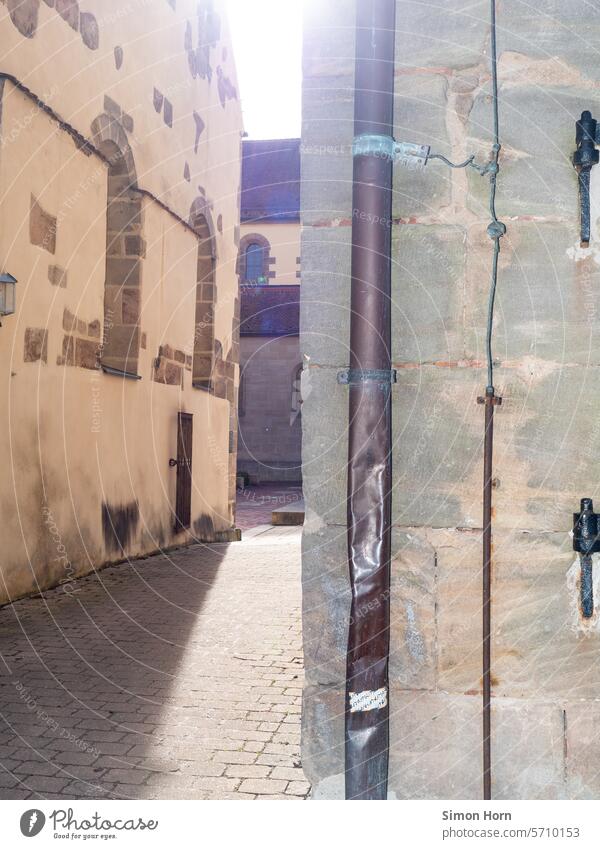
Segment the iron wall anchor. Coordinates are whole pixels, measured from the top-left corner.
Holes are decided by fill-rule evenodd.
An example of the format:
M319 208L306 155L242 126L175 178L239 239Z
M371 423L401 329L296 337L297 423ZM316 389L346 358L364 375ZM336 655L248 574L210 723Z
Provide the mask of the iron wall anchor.
M573 547L580 555L581 572L580 587L581 610L583 618L592 618L594 611L593 586L592 554L600 551L599 524L600 516L594 512L592 498L582 498L580 513L573 513Z
M573 163L578 174L579 184L580 214L580 236L581 246L585 248L589 246L591 226L590 199L590 179L591 169L600 161L600 153L595 146L600 143L599 133L597 121L592 117L591 111L582 112L581 117L576 123L576 142L577 148L573 156Z

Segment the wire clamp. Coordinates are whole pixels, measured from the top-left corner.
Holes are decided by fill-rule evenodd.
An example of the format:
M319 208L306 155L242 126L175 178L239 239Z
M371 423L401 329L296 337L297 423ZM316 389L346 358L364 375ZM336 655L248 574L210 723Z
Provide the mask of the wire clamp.
M360 369L349 369L338 372L337 381L339 385L357 385L369 382L373 382L381 384L395 384L397 381L397 373L395 369L390 370Z
M487 232L488 236L492 239L497 239L505 235L507 230L506 225L500 221L496 220L491 222L487 228Z

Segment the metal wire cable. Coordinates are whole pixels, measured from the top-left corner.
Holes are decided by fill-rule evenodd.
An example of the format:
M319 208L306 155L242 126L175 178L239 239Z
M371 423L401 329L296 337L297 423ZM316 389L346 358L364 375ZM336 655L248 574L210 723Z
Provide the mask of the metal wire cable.
M427 153L426 160L437 159L442 161L451 168L457 169L471 167L483 176L489 174L490 185L489 206L491 221L487 229L488 236L494 241L491 280L488 305L486 329L487 394L494 396L493 375L493 357L492 346L494 311L497 287L500 246L500 240L506 232L506 227L497 217L495 206L496 198L497 176L499 172L499 155L501 148L499 133L499 116L497 66L496 9L496 0L490 1L492 101L493 105L493 145L490 159L484 166L475 162L475 154L460 163L454 163L441 154Z
M490 0L491 50L491 65L494 141L489 170L490 187L489 208L492 220L488 228L488 234L494 241L494 248L490 289L488 305L486 338L487 378L486 393L494 395L493 378L493 359L492 346L494 311L497 286L498 269L501 237L507 232L504 224L498 220L495 207L496 195L497 175L499 171L499 155L501 148L499 133L499 116L497 66L496 11L496 0Z
M474 165L474 161L475 155L471 155L464 162L460 163L454 163L441 154L433 154L429 153L426 159L438 159L444 162L445 164L454 169L459 169L471 166L478 167Z
M489 173L493 166L493 162L491 161L483 165L476 163L474 153L461 163L454 163L444 156L436 153L429 153L426 157L427 161L431 159L437 159L443 161L445 164L454 169L460 169L468 167L472 167L481 175Z
M441 154L429 153L425 159L439 159L452 168L463 168L472 167L482 175L489 174L490 185L489 206L491 221L487 229L488 236L494 241L491 278L487 313L486 336L487 385L486 394L494 396L493 374L494 368L492 347L494 312L497 288L500 247L500 240L506 232L506 227L497 217L495 205L496 199L497 176L499 172L499 154L501 149L499 127L496 15L496 0L490 0L491 56L491 68L493 115L493 143L490 161L484 165L480 165L474 161L476 155L471 155L463 163L454 163Z

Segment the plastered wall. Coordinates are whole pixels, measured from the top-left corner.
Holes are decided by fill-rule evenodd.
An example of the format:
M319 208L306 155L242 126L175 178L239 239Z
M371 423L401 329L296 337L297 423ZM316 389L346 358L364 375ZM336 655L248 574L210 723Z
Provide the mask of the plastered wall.
M74 587L74 578L106 563L193 541L228 537L234 525L237 384L239 353L236 331L241 117L234 66L223 3L156 0L116 6L107 0L82 4L61 1L16 3L0 2L1 72L12 76L51 109L53 116L8 78L0 84L0 267L17 277L17 314L4 318L0 330L0 377L2 392L0 444L4 460L0 496L4 519L4 553L0 567L0 603L63 581ZM138 204L136 240L126 247L140 267L134 295L139 334L137 381L106 373L99 366L107 331L103 294L107 275L107 163L93 151L106 138L116 139L135 171ZM193 413L193 456L192 519L189 531L175 532L175 473L168 460L177 455L177 413ZM199 321L210 321L213 335L212 370L208 385L194 389L192 368ZM208 242L215 262L211 288L198 291L199 257ZM199 317L197 302L213 305Z

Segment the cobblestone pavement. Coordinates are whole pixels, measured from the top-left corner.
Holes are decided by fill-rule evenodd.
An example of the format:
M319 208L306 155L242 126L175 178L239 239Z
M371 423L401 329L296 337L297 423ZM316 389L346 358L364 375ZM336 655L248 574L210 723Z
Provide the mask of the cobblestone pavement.
M259 524L271 524L272 511L288 509L303 509L302 487L289 484L280 485L264 485L247 488L237 493L236 506L236 525L244 530L252 528Z
M194 547L106 569L77 583L75 595L57 589L0 610L0 798L33 798L304 799L309 789L300 765L299 746L302 674L300 603L300 528L261 528L249 532L242 543Z

